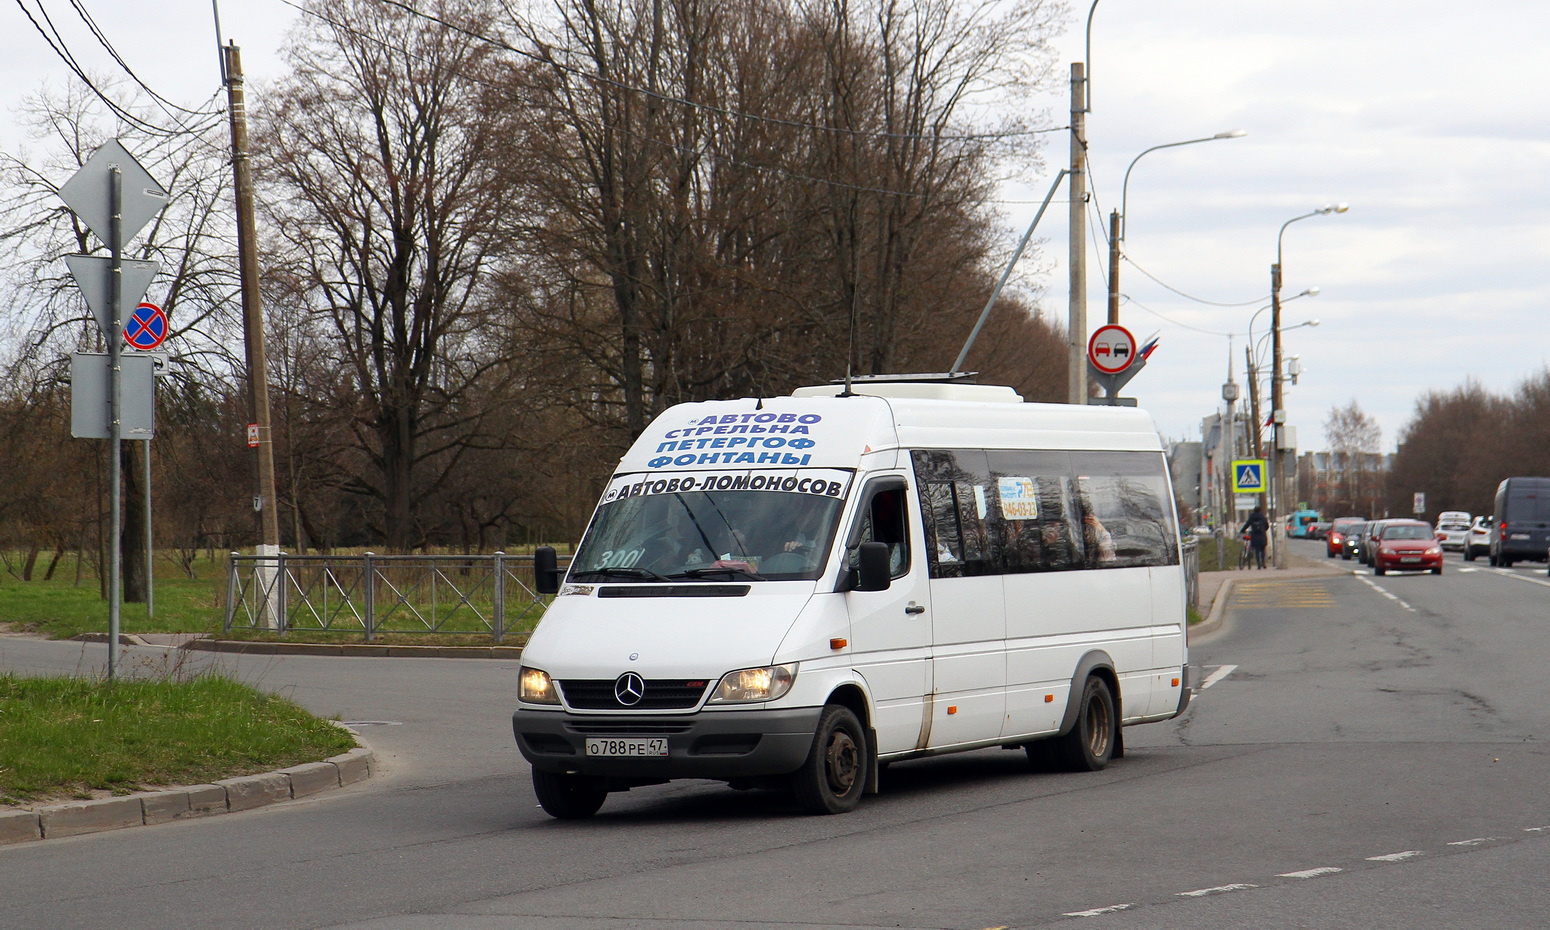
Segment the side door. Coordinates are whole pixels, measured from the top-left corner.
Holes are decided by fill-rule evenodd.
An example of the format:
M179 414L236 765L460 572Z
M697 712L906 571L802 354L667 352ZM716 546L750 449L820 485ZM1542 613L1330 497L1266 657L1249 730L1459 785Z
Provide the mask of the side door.
M847 548L847 570L841 578L855 570L857 548L862 541L885 542L890 548L891 580L888 590L868 592L849 590L845 595L850 621L850 652L854 670L866 682L873 699L879 753L885 754L922 748L932 675L931 661L932 615L926 565L921 555L920 520L904 474L874 476L862 488L859 506L844 541Z

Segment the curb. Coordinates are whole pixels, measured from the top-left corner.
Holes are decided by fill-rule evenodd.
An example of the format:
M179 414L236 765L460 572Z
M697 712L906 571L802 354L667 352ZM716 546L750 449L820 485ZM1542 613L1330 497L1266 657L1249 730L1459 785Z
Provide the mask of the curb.
M482 658L499 658L514 659L520 657L523 646L434 646L265 642L194 639L180 648L192 650L257 655L299 655L343 657Z
M179 643L153 641L137 634L120 634L120 645L256 655L296 655L340 657L486 658L515 659L520 657L523 647L519 645L498 645L424 646L388 644L354 644L228 640L213 639L205 636L190 636ZM74 641L107 643L107 634L92 632L70 637Z
M359 747L319 763L308 763L268 773L220 780L214 783L94 800L49 805L35 809L0 813L0 846L148 825L241 811L309 796L364 781L373 775L378 761L369 747Z

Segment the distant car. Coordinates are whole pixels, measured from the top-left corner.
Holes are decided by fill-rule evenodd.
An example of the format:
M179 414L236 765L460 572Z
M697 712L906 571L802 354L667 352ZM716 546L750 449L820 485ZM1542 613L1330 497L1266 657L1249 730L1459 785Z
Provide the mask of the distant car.
M1470 528L1471 515L1465 512L1447 511L1439 515L1434 531L1436 537L1444 550L1464 551Z
M1473 519L1467 532L1463 552L1464 560L1472 561L1479 556L1489 554L1489 545L1490 531L1494 520L1494 516L1477 516Z
M1415 520L1390 520L1381 522L1368 542L1368 558L1375 575L1383 575L1389 571L1427 571L1440 575L1443 568L1443 553L1432 527L1424 522Z
M1348 534L1360 524L1365 523L1365 518L1357 517L1341 517L1332 521L1325 537L1327 557L1333 558L1338 555L1344 559L1351 558L1350 552L1346 549L1345 544Z
M1319 521L1308 525L1307 530L1307 534L1309 538L1318 539L1322 539L1326 536L1331 524L1329 521Z

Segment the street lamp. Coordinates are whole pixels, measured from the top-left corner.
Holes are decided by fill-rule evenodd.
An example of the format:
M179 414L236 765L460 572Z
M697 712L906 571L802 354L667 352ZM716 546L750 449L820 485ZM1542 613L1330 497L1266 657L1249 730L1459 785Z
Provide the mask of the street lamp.
M1282 354L1280 319L1282 270L1282 248L1285 231L1292 223L1309 218L1333 213L1342 214L1349 210L1348 204L1338 203L1328 205L1290 219L1282 224L1278 233L1276 260L1271 269L1272 287L1272 404L1273 435L1272 444L1271 527L1279 526L1283 501L1281 450L1285 417L1281 376ZM1285 550L1278 540L1274 555L1275 568L1285 568Z
M1133 158L1126 170L1122 186L1122 198L1119 210L1111 212L1109 240L1109 274L1108 323L1116 326L1119 322L1119 272L1120 242L1124 240L1128 200L1128 182L1131 171L1141 158L1151 152L1163 149L1219 140L1239 138L1246 136L1248 132L1242 128L1218 133L1212 136L1158 145L1146 149Z

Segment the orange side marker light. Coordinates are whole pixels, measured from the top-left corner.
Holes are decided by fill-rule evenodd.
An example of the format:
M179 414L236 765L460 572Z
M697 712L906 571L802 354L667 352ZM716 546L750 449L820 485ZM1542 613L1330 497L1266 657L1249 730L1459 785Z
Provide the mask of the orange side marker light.
M834 650L845 649L848 645L848 640L844 638L832 638L829 642L830 648Z

